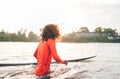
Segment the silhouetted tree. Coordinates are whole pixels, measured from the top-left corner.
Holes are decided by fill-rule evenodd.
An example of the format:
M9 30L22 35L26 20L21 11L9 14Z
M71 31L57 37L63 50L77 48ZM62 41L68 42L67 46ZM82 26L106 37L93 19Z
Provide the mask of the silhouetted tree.
M31 31L30 31L28 35L28 41L33 42L35 42L39 40L39 37Z
M104 31L103 32L108 34L108 36L116 36L116 34L117 36L116 29L108 28L104 28Z
M97 27L94 31L98 33L102 33L102 29L103 31L102 27Z

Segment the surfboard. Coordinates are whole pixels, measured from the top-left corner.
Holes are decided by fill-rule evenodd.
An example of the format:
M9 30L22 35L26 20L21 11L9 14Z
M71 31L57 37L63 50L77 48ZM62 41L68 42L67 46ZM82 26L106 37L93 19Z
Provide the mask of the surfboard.
M0 63L0 66L14 66L27 65L36 65L37 63L36 62L30 63L31 62L27 63L28 62L24 63L20 62L22 63ZM76 62L89 59L97 57L96 56L95 54L94 56L86 57L77 59L65 60L68 62ZM56 62L51 62L54 63L58 63Z

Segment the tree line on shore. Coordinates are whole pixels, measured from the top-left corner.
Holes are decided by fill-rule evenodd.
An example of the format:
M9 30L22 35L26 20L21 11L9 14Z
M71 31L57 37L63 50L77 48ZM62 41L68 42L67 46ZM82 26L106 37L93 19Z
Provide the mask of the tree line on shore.
M39 36L32 31L30 31L27 37L26 30L27 29L21 29L16 33L11 33L5 32L3 29L0 33L0 41L6 41L19 42L35 42L39 41Z
M66 35L65 34L62 40L64 42L115 42L119 43L120 41L120 37L118 33L117 34L116 29L109 28L105 28L99 27L95 28L94 32L89 32L89 29L86 27L81 27L78 31L74 32L73 30L73 32ZM92 33L92 35L89 34ZM76 35L79 34L81 35Z
M93 35L89 36L91 35L85 36L87 35L79 36L78 37L77 33L84 33L82 34L88 33L88 34L91 33L91 32L88 31L90 30L86 27L82 27L76 31L74 31L71 33L70 33L63 35L62 42L120 42L120 38L119 40L120 37L116 31L116 29L109 28L105 28L99 27L95 28L94 32L92 32L93 33L97 33L97 35L91 36ZM21 42L38 42L40 40L38 35L36 34L32 31L29 32L27 36L26 31L26 29L21 29L16 33L10 33L3 31L5 30L0 31L0 41L6 41ZM112 39L107 38L109 37Z

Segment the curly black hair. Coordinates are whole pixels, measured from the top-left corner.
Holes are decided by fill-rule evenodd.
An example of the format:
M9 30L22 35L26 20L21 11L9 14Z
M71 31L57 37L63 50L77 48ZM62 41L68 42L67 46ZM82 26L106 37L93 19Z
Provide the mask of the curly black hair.
M58 26L55 24L49 24L45 26L42 31L41 36L43 41L46 41L50 38L54 39L58 37L59 35L60 37L60 34Z

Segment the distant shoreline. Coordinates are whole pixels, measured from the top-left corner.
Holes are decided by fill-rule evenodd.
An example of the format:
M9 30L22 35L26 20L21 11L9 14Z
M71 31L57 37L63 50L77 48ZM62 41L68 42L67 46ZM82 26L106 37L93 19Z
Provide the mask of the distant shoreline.
M120 43L120 42L56 42L59 43ZM21 42L22 43L38 43L40 41L35 42L31 42L27 41L29 42L16 41L0 41L1 43L4 42L2 43L6 42L10 42L19 43Z

